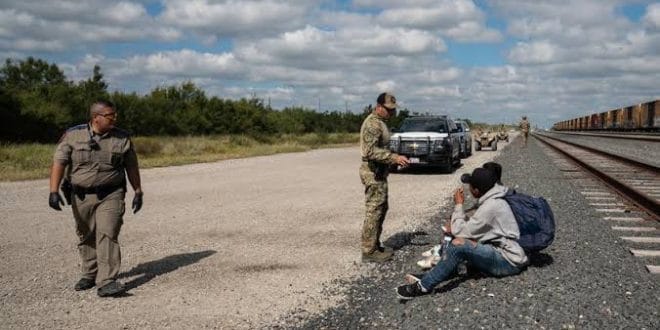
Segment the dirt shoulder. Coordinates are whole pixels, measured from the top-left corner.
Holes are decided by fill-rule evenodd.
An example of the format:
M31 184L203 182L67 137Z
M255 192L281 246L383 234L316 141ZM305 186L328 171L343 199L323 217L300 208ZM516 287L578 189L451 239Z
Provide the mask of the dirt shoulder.
M132 288L126 297L100 300L93 290L81 293L71 290L78 277L79 264L71 208L58 213L47 207L47 180L0 183L0 228L0 264L0 316L6 328L203 328L250 328L266 326L292 310L316 313L334 305L343 298L340 289L335 297L321 294L324 287L332 286L334 279L356 277L374 266L360 264L359 240L364 210L364 197L358 174L359 160L357 148L340 148L224 161L220 162L143 170L145 205L140 214L126 214L120 238L123 259L121 280ZM460 174L493 158L497 152L476 152L452 175L423 172L391 175L390 180L390 211L385 223L384 238L414 230L417 224L430 218L459 184Z

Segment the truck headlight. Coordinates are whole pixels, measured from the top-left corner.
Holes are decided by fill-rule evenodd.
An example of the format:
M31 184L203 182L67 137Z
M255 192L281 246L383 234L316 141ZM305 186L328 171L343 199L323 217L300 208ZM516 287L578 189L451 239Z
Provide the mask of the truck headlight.
M444 145L443 140L437 140L433 141L433 147L434 151L442 151L444 147Z

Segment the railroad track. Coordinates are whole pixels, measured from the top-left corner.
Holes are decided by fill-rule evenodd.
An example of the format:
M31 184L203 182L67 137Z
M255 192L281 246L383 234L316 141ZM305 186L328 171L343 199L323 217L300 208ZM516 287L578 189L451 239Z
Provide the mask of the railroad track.
M565 173L588 172L589 176L577 174L580 180L581 192L598 213L603 215L602 219L611 225L612 230L622 233L620 238L628 244L630 252L637 257L644 258L647 270L655 274L660 274L660 170L657 166L628 159L624 157L559 139L560 138L534 133L533 137L542 142L562 157L554 157L555 161ZM567 158L571 164L566 163Z
M585 132L580 132L558 131L552 131L552 133L559 134L578 136L583 136L600 137L616 139L623 139L643 141L660 142L660 134L656 133L646 133L648 134L640 133L607 133Z

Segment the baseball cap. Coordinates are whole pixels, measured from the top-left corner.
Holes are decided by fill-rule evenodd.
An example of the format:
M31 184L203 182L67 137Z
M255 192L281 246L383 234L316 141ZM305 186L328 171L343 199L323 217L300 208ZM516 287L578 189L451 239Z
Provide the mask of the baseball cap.
M395 96L389 93L385 92L380 94L377 99L377 103L383 106L388 109L394 109L397 107L396 100Z
M483 168L491 170L495 175L497 180L498 181L496 182L501 184L502 170L502 166L498 163L494 162L490 162L484 163L482 166Z
M474 188L478 189L481 194L485 193L493 187L497 181L495 173L491 170L484 168L477 168L470 174L466 173L461 176L461 182L469 184Z

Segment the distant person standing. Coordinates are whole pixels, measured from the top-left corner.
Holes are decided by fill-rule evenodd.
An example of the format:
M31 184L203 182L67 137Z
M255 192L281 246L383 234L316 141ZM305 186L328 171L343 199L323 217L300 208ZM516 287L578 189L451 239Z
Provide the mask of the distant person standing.
M526 147L528 138L530 128L530 124L526 116L522 116L522 120L520 121L519 126L521 130L523 138L523 143Z
M117 113L114 105L107 101L97 101L90 106L90 122L67 129L56 148L50 176L50 184L49 207L59 211L64 204L58 190L68 165L67 176L62 186L66 200L71 204L76 225L76 231L79 238L78 248L81 259L81 278L74 287L77 292L98 286L97 293L99 297L114 296L122 293L126 290L116 279L120 269L121 259L118 238L125 210L126 175L135 192L132 207L134 213L138 212L142 206L143 200L137 156L132 143L127 132L115 127Z
M362 124L360 134L360 144L362 161L359 171L361 181L365 188L365 217L362 230L362 262L383 262L389 260L393 254L392 250L384 248L380 241L383 223L388 209L388 186L387 179L390 165L398 165L404 167L408 165L407 157L392 152L388 149L390 137L390 133L385 121L396 115L396 99L393 94L383 93L377 97L377 103L375 108Z

